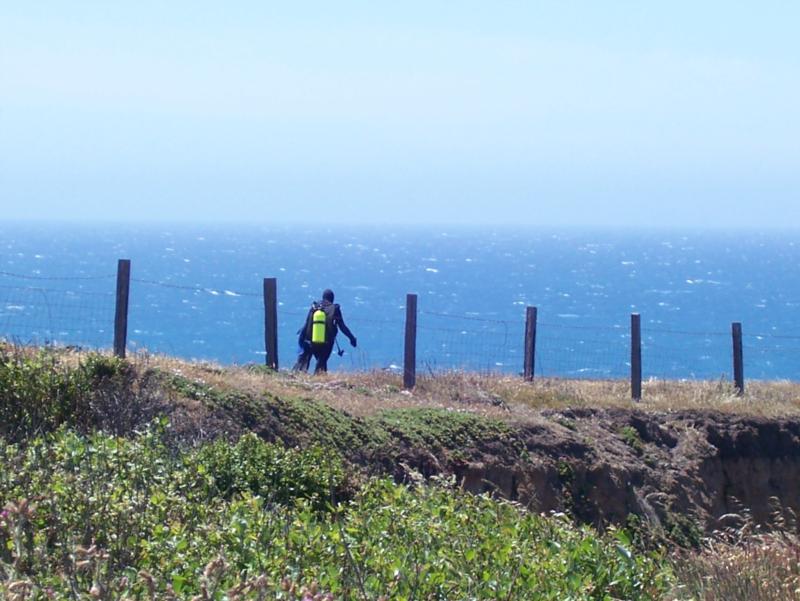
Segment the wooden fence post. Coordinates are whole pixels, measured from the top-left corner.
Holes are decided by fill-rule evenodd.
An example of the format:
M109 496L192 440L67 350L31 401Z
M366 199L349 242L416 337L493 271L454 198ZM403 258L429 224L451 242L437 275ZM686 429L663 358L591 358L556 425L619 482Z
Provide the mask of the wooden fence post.
M526 319L524 349L524 379L527 381L534 381L535 356L536 330L537 326L537 307L529 305L526 309Z
M116 299L114 329L114 356L125 359L126 353L128 312L129 299L130 279L130 260L126 259L119 259L118 264L116 287Z
M404 356L404 366L403 385L405 389L409 390L414 388L416 379L416 343L417 321L417 294L407 294L406 309L405 337Z
M734 382L738 397L744 395L744 376L743 355L742 326L741 322L732 322L733 358Z
M631 317L631 396L634 401L640 401L642 396L642 369L641 346L641 327L640 314L632 312Z
M279 366L278 359L278 336L277 331L278 327L277 310L277 283L275 278L264 278L263 283L263 290L265 314L265 337L266 365L277 371Z

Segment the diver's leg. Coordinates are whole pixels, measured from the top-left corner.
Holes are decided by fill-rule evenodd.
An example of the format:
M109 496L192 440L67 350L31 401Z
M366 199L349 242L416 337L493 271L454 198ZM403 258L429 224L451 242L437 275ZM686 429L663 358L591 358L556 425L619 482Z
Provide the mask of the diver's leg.
M304 348L302 352L299 354L296 362L292 369L295 371L302 371L304 372L308 370L312 353L310 348Z
M327 363L332 351L333 345L326 345L321 348L317 357L317 363L315 369L315 373L323 373L327 372Z

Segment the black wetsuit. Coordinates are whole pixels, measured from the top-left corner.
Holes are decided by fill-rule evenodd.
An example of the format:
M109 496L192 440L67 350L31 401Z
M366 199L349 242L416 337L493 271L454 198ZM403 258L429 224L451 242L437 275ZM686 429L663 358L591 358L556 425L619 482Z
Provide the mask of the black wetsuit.
M352 346L356 347L357 342L355 337L344 322L339 305L326 300L322 300L310 309L305 323L299 332L299 344L302 350L293 369L297 371L307 371L312 355L316 360L315 373L327 372L327 362L332 352L336 336L339 329L347 336ZM325 310L333 304L332 332L326 332L326 343L313 343L307 338L310 330L314 312L319 308Z

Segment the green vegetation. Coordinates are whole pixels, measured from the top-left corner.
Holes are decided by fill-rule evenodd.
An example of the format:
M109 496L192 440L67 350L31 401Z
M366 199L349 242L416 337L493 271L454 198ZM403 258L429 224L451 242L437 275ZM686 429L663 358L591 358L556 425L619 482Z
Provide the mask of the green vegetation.
M112 386L120 390L125 390L128 396L133 392L133 371L130 365L118 359L97 355L90 355L75 368L64 364L55 353L44 349L29 354L0 345L0 435L8 439L20 439L39 433L51 431L63 424L100 425L108 403L106 392Z
M39 599L294 599L298 601L480 599L625 600L799 599L798 540L793 536L763 536L709 544L688 516L667 510L658 532L632 514L625 529L596 530L576 524L569 514L538 515L492 496L463 494L452 480L434 479L406 486L379 476L412 450L438 459L474 461L474 454L527 462L528 454L519 430L496 415L460 410L460 406L379 406L357 417L327 403L337 390L373 404L399 392L392 382L336 383L339 388L323 388L320 398L281 373L253 366L230 375L218 368L134 363L100 355L0 346L0 598L16 601ZM558 457L555 471L565 490L565 507L579 507L572 488L579 476L568 457ZM646 464L651 448L631 425L614 431ZM579 425L576 417L558 421L571 432ZM669 546L677 542L685 548L668 555Z
M477 416L473 414L437 409L402 409L380 412L373 418L375 426L415 446L422 446L436 453L442 453L449 449L476 448L493 444L508 444L520 453L524 451L524 445L508 425L498 420Z
M628 425L621 428L619 434L623 441L638 455L642 455L644 452L644 444L637 430L633 427Z
M162 423L130 439L95 434L86 437L67 430L29 440L25 446L0 443L0 500L5 508L0 523L0 592L27 591L42 598L47 590L59 598L75 598L88 592L97 598L166 598L172 594L180 598L299 598L302 587L340 599L390 599L529 598L533 590L539 599L653 599L664 590L668 578L657 556L634 553L624 533L613 531L601 536L562 517L546 518L527 513L510 504L459 492L443 484L410 488L382 479L367 479L357 491L347 491L346 471L340 459L323 449L290 450L245 435L237 444L214 443L177 453L166 444Z

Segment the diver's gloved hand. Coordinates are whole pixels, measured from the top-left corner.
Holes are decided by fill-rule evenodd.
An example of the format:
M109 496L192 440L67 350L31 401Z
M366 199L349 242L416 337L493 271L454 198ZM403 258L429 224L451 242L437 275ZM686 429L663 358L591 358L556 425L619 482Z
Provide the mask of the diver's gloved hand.
M357 340L355 336L354 336L350 338L350 343L353 348L356 348L357 346Z

